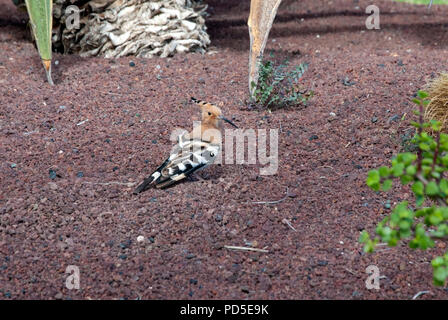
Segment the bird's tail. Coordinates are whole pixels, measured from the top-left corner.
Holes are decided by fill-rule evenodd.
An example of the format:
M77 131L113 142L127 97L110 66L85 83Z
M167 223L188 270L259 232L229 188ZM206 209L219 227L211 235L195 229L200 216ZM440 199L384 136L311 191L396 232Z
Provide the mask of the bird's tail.
M153 182L157 180L154 176L155 173L147 178L135 189L133 193L136 194L138 194L146 190Z
M134 190L133 194L138 194L146 190L154 183L158 181L162 174L162 171L165 167L169 161L169 159L168 159L158 168L147 178Z

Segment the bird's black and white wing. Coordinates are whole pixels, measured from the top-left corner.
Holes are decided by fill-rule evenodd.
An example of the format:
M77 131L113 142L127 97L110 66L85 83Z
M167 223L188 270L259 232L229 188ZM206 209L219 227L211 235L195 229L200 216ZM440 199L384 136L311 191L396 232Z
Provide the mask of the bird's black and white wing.
M215 159L220 150L220 146L203 140L197 139L185 140L181 137L179 137L179 141L171 154L157 170L139 185L133 193L136 194L146 190L150 185L154 185L158 188L164 188L187 177L189 175L210 165Z

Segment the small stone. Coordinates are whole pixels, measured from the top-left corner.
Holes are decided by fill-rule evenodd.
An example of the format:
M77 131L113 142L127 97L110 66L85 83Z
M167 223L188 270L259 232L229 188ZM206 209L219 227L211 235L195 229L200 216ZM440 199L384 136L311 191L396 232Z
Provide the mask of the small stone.
M123 254L118 257L123 260L127 259L127 255Z
M196 255L190 253L186 255L187 260L188 259L192 259L196 257Z
M371 120L372 123L376 123L378 120L378 118L377 117L373 117Z
M49 182L48 184L51 190L57 190L58 188L57 184L53 182Z
M17 164L15 163L13 163L9 166L12 168L16 168L17 166Z
M140 243L144 241L145 240L144 236L141 235L137 237L137 242L141 242Z
M318 139L318 136L316 135L312 135L309 139L310 141Z
M355 82L351 82L349 78L347 77L345 77L342 81L343 85L347 86L351 86L357 83Z
M77 177L83 177L84 175L82 171L81 171L77 173Z
M249 293L249 289L248 288L244 286L245 287L241 287L241 291L245 293Z
M57 300L59 300L63 299L63 294L61 293L57 293L54 298Z
M128 64L130 65L128 66L135 67L136 64L132 61Z
M126 249L131 245L131 241L129 240L126 241L119 244L120 248L125 249Z
M218 214L215 216L215 220L218 222L221 222L223 220L222 215Z
M56 171L55 171L51 169L49 171L49 175L50 179L54 180L57 176L57 175Z
M336 113L332 112L330 112L330 116L335 117L336 115Z
M353 291L352 296L355 297L361 297L362 295L362 293L357 291Z
M198 281L199 280L194 279L190 279L189 283L190 281L190 284L197 285Z
M198 81L198 83L205 84L206 82L203 78L199 78Z
M388 121L388 123L395 122L399 121L400 120L400 116L399 115L395 115L391 117L390 117Z

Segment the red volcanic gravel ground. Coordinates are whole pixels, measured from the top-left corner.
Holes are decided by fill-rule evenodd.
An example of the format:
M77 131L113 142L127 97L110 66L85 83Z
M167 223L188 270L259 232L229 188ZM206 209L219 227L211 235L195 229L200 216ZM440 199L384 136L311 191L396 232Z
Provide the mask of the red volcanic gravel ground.
M448 57L448 7L433 6L429 13L425 7L385 1L374 1L381 11L381 30L367 30L365 25L367 1L287 1L281 6L267 46L267 53L273 51L275 57L287 57L293 65L308 61L310 65L302 84L316 93L307 107L283 109L270 112L247 108L247 70L249 39L246 24L250 1L210 1L208 24L212 45L206 55L188 54L166 59L142 59L131 57L117 59L85 58L55 54L54 87L47 85L40 61L28 34L24 13L16 11L10 0L0 0L0 260L0 299L334 299L408 299L421 290L431 291L418 299L447 299L448 291L432 285L431 258L446 251L444 242L427 252L413 251L404 244L393 248L380 246L375 254L364 254L358 239L361 230L374 231L376 223L389 213L388 205L411 197L410 189L397 187L387 194L373 192L364 184L368 170L387 163L391 156L402 150L402 137L409 132L409 121L414 106L409 102L413 94L440 71L444 71ZM192 128L192 117L199 116L197 108L188 102L190 96L221 104L225 114L241 128L279 129L279 168L276 175L260 176L261 165L213 165L200 174L203 179L192 179L167 190L150 190L137 196L132 194L133 187L162 162L171 148L170 134L174 127ZM81 289L68 290L65 286L66 267L74 264L80 268ZM368 265L377 265L381 273L380 290L367 290L365 284ZM265 248L269 253L228 250L225 245ZM254 202L282 200L272 204ZM137 236L144 236L144 242L137 242Z

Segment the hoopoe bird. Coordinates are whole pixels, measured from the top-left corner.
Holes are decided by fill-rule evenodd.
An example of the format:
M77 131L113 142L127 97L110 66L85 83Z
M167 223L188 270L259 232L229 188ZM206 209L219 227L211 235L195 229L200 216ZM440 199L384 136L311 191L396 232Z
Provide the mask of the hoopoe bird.
M236 128L238 128L234 123L223 116L220 108L215 105L193 98L190 99L199 106L201 110L201 121L200 125L194 127L192 131L179 136L177 143L169 157L147 178L135 189L134 194L137 194L147 189L151 186L158 188L164 188L184 179L194 173L205 168L214 162L221 146L220 135L213 135L213 130L221 130L223 120Z

